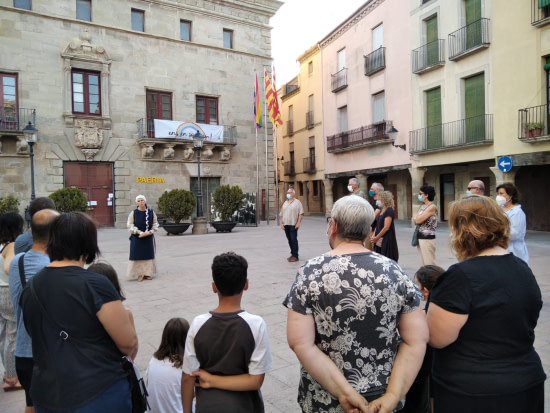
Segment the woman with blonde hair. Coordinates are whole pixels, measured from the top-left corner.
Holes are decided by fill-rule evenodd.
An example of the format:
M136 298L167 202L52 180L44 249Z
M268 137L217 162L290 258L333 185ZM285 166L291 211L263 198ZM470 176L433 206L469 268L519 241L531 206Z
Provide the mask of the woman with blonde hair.
M374 234L371 238L371 242L373 243L373 250L398 262L399 254L397 243L394 222L395 215L394 208L394 201L393 194L389 191L383 191L378 193L378 198L381 203L381 211L377 218L377 224Z
M539 356L533 346L535 336L534 332L542 305L541 292L533 273L523 261L507 251L510 233L510 224L508 219L495 201L485 196L472 195L451 204L449 215L449 226L451 230L451 245L459 261L438 278L431 292L427 317L430 333L430 345L435 348L432 376L435 412L456 413L460 412L485 413L508 411L544 413L544 383L546 376Z

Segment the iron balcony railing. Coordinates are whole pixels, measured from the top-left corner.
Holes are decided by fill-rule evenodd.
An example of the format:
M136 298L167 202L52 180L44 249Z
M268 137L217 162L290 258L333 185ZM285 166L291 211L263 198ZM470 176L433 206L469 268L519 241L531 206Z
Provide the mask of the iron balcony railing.
M343 132L327 137L327 152L338 152L355 149L355 148L388 142L392 142L392 141L387 132L392 126L392 121L383 121L374 124L363 126L359 128Z
M523 141L530 141L539 140L541 137L548 138L549 132L548 126L550 118L550 114L548 110L548 105L541 105L539 106L526 108L518 110L518 138Z
M493 142L493 115L488 114L478 116L438 125L429 126L421 129L414 130L409 133L410 141L410 153L418 153L449 149L473 145L488 144Z
M336 73L331 75L331 91L334 92L334 93L347 87L347 68L342 69Z
M30 122L36 127L36 109L17 108L19 107L8 105L10 106L0 106L0 130L7 131L22 131L28 124Z
M534 26L544 25L550 23L550 0L531 0L531 11L532 9L531 18L531 24Z
M479 49L483 47L487 47L490 43L489 19L485 18L482 18L448 35L449 53L449 60L455 60Z
M412 73L419 74L441 66L445 64L444 39L439 39L426 44L412 51Z
M373 74L385 68L385 47L381 47L376 50L372 52L368 55L364 56L365 71L365 75L368 76Z
M306 157L308 158L303 158L303 169L304 173L312 173L316 172L316 164L315 157Z
M308 111L306 114L306 125L307 129L310 129L314 127L314 112L312 111Z
M287 176L295 176L296 174L295 165L294 161L286 161L288 162L284 162L283 167L284 165L284 175Z
M138 133L138 139L149 138L155 138L154 121L153 119L146 119L142 118L136 121ZM224 134L222 143L227 144L237 144L237 130L236 126L230 125L224 125Z
M287 123L287 135L289 136L293 136L294 133L293 120L287 120L286 125Z

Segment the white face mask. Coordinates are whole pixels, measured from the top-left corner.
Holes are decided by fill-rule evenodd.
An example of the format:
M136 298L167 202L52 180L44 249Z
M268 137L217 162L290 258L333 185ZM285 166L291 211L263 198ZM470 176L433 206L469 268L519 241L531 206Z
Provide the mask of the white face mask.
M498 195L497 195L495 199L497 203L500 207L504 207L507 202L506 198L504 196Z
M287 192L286 197L288 199L292 198L291 197L291 194L288 194Z
M347 188L349 192L353 192L353 187L350 185L348 185Z

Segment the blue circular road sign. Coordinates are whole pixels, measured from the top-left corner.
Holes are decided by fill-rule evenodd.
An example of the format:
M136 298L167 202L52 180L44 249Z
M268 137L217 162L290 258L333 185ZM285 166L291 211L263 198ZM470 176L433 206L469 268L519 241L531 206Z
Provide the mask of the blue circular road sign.
M501 156L498 160L497 164L499 169L503 172L505 172L505 173L510 171L513 165L512 158L508 156Z

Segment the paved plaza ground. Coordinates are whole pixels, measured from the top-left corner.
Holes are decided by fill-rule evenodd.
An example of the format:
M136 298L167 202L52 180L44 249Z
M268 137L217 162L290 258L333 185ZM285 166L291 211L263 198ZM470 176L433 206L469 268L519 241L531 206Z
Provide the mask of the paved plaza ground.
M230 233L217 233L209 226L209 234L192 236L190 228L185 234L178 236L168 236L161 228L156 237L158 276L152 281L135 282L125 279L129 245L128 233L121 229L100 229L99 236L102 257L113 265L118 271L126 298L125 305L133 311L140 344L137 362L143 373L159 343L165 322L172 317L183 317L191 321L194 316L208 311L216 307L217 297L212 291L210 267L213 257L222 252L233 251L246 257L249 263L250 289L244 293L243 308L264 318L268 327L273 357L273 369L267 374L262 389L267 413L287 413L300 412L296 399L299 374L299 364L295 356L286 343L286 310L281 304L290 287L300 263L291 263L285 260L290 254L284 232L273 220L268 224L264 221L257 227L237 227ZM529 231L526 239L531 259L531 266L542 290L544 304L536 331L535 346L543 361L545 372L550 372L550 233ZM299 233L300 262L304 261L329 250L325 218L320 216L304 217ZM399 263L411 277L421 264L415 248L409 246L413 230L408 221L396 221L396 227L400 253ZM444 224L437 229L437 264L445 268L456 261L448 246L448 227ZM7 393L0 391L0 413L22 413L24 408L24 393L20 391ZM550 398L546 395L546 411L550 413Z

